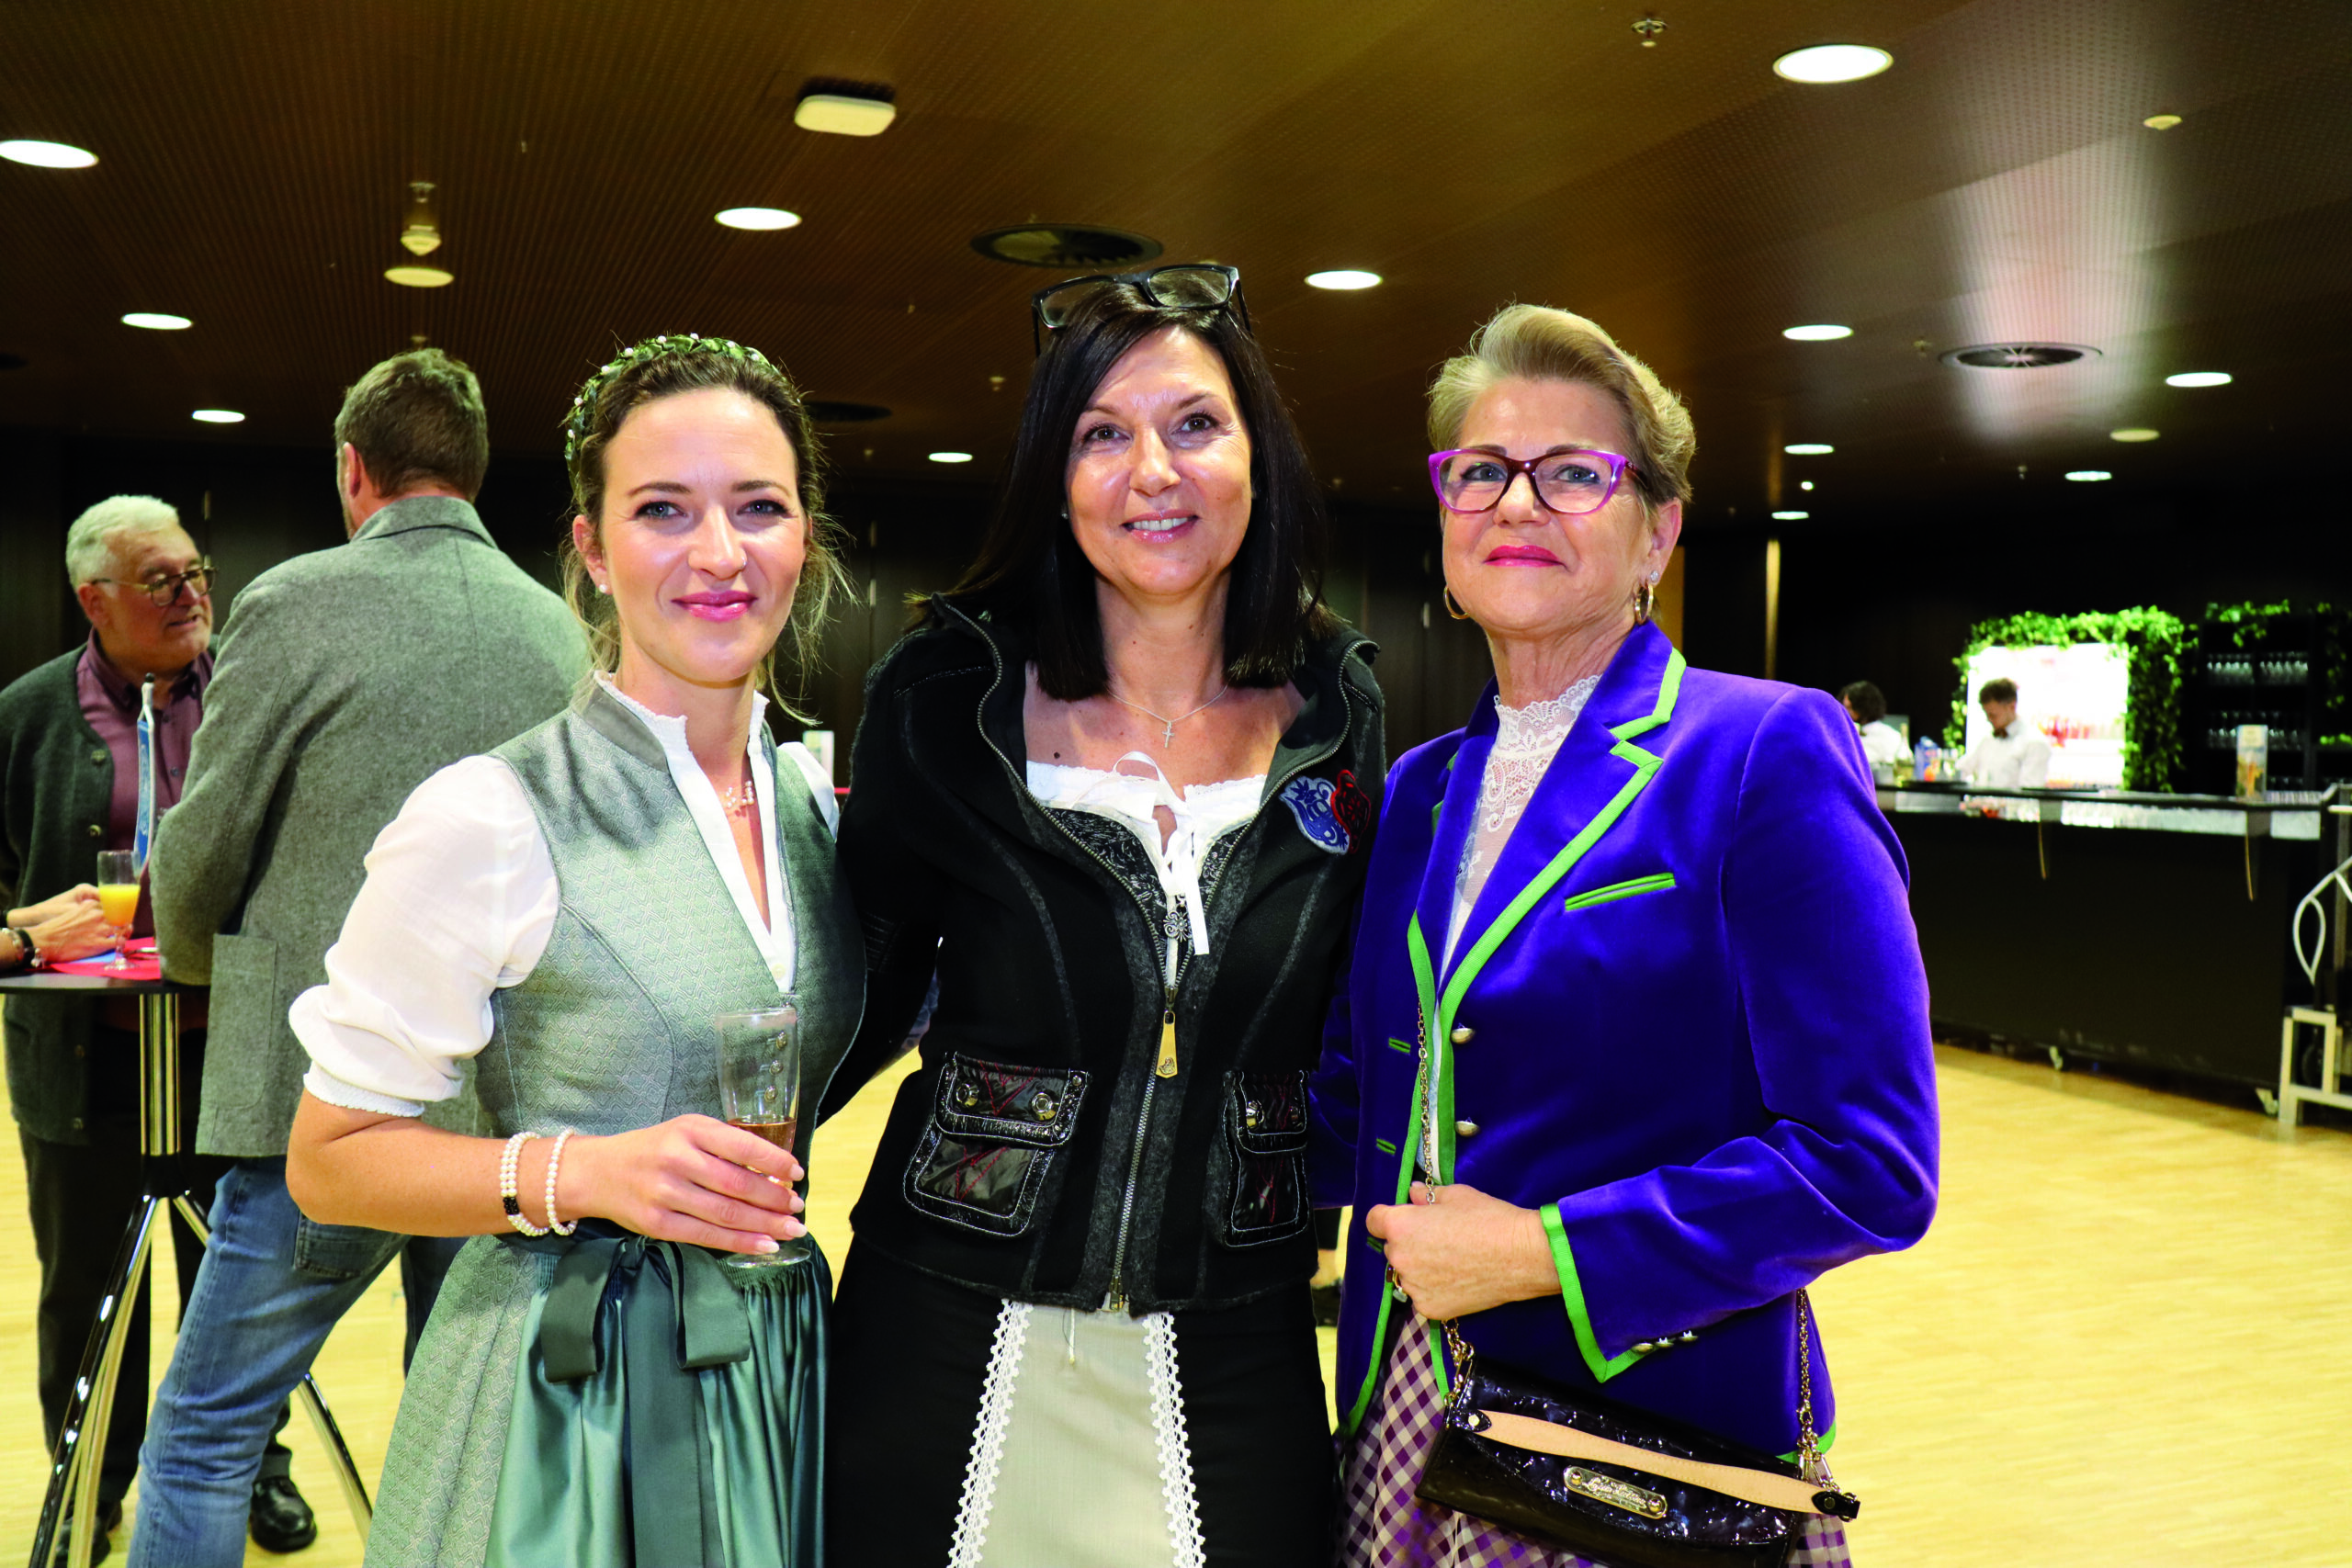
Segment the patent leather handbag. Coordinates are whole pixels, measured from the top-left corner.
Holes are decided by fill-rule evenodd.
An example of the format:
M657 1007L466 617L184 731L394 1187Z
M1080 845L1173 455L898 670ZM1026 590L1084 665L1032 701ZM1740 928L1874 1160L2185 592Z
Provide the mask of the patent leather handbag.
M1478 1363L1453 1319L1441 1325L1453 1371L1453 1392L1415 1496L1611 1568L1781 1568L1803 1531L1805 1516L1817 1513L1849 1521L1859 1515L1860 1500L1838 1487L1818 1448L1811 1390L1811 1311L1807 1292L1797 1293L1798 1462L1792 1463L1681 1423L1514 1369ZM1432 1147L1430 1099L1419 1089L1423 1150ZM1426 1021L1419 1043L1427 1061Z
M1452 1322L1444 1325L1455 1371L1452 1398L1416 1496L1478 1518L1555 1550L1568 1551L1611 1568L1779 1568L1799 1538L1807 1513L1855 1517L1860 1501L1837 1488L1819 1461L1810 1420L1809 1303L1799 1295L1803 1451L1814 1455L1816 1481L1806 1479L1806 1469L1661 1416L1472 1357Z

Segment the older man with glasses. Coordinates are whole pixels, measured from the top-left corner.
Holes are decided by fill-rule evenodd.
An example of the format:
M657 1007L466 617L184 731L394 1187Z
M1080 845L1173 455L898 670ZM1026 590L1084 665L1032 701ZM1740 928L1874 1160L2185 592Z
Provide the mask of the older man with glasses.
M89 882L97 852L132 848L140 796L136 729L144 682L153 680L153 807L159 815L178 800L211 671L212 571L170 505L149 496L119 495L92 505L67 531L66 571L91 628L87 640L0 691L0 903L11 904L0 969L80 958L111 944ZM141 1197L137 1017L130 1000L18 995L6 1005L6 1060L11 1105L19 1131L41 1280L37 1317L40 1392L49 1442L53 1446L106 1281L112 1239L121 1234ZM147 1294L142 1283L122 1364L100 1477L101 1528L111 1531L134 1475L147 1413ZM308 1543L315 1526L286 1472L287 1451L274 1442L261 1484L272 1490L252 1518L256 1540L279 1551ZM203 1052L202 1010L195 1008L184 1046L187 1118L192 1127ZM175 1218L175 1248L183 1300L195 1280L201 1251L194 1235ZM197 1163L195 1200L207 1207L219 1161ZM142 897L132 932L150 934L153 914ZM104 1537L93 1543L95 1562L109 1546Z

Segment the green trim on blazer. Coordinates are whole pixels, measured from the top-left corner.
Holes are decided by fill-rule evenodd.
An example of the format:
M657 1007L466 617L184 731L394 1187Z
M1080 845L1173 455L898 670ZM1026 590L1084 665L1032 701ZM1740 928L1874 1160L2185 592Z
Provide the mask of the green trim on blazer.
M1563 905L1563 912L1569 912L1654 892L1671 890L1678 885L1672 873L1661 873L1612 885L1569 897Z
M1476 976L1527 915L1620 819L1662 766L1662 758L1632 742L1670 720L1687 662L1679 650L1671 650L1651 713L1609 728L1615 743L1610 753L1634 765L1634 774L1541 871L1521 889L1465 953L1441 996L1436 996L1433 965L1417 912L1408 928L1407 942L1422 1020L1432 1021L1399 1148L1418 1150L1418 1110L1429 1089L1430 1074L1435 1069L1437 1159L1441 1182L1451 1184L1456 1156L1451 1037L1455 1015ZM1382 1358L1375 1354L1350 1409L1344 1428L1351 1433L1362 1420L1382 1371ZM1372 1338L1374 1347L1384 1346L1395 1293L1384 1289ZM1431 1358L1442 1396L1451 1396L1451 1382L1439 1337L1431 1336ZM1412 1160L1400 1154L1395 1203L1408 1201ZM1566 1243L1563 1230L1555 1247L1555 1265ZM1570 1314L1573 1324L1582 1302L1580 1288ZM1589 1320L1582 1324L1579 1347L1591 1333Z

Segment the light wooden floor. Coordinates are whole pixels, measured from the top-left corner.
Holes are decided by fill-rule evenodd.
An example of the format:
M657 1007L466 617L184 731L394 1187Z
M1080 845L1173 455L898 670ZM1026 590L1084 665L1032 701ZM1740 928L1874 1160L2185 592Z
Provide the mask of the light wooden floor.
M1939 1053L1946 1136L1944 1204L1934 1232L1917 1250L1842 1269L1815 1290L1840 1385L1838 1476L1867 1501L1854 1538L1863 1568L2297 1568L2352 1564L2352 1135L2320 1128L2286 1135L2262 1116L2090 1077L1949 1050ZM25 1558L42 1476L31 1325L34 1267L24 1221L20 1167L0 1164L0 1563ZM389 1274L330 1340L317 1373L367 1474L379 1468L397 1401L401 1309ZM835 1260L847 1249L847 1215L896 1081L876 1084L818 1137L812 1223ZM309 1568L357 1563L358 1541L298 1416L296 1472L322 1517L321 1543L295 1560Z

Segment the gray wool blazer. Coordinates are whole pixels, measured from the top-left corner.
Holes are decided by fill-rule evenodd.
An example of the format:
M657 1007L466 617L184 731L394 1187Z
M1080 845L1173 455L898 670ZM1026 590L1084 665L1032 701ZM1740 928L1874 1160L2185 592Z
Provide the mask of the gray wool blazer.
M170 977L210 986L209 1031L197 1141L198 1152L243 1157L283 1156L309 1061L286 1019L292 999L324 978L323 959L365 875L364 855L412 791L433 773L466 755L486 751L564 709L587 664L583 637L565 605L496 547L469 502L419 496L381 508L347 545L298 557L266 571L237 595L224 630L181 802L159 824L150 863L156 930ZM441 1123L470 1130L476 1112L469 1094L435 1113Z

